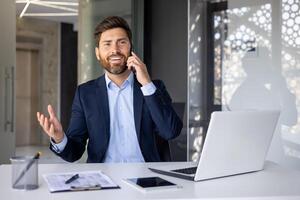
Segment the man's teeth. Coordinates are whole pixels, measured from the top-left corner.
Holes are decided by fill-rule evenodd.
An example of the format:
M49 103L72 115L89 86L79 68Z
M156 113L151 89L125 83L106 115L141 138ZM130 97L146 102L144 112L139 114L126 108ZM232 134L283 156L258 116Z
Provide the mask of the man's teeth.
M122 58L120 57L111 57L110 60L120 60Z

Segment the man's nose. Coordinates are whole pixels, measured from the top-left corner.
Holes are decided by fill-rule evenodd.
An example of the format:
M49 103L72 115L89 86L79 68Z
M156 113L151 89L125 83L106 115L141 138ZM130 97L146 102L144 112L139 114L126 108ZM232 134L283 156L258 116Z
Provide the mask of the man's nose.
M112 45L112 53L119 53L120 51L119 45L116 43Z

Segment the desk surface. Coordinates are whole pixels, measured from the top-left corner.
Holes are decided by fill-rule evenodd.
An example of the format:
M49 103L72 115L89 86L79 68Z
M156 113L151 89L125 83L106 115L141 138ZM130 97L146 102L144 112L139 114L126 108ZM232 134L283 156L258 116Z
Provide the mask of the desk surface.
M156 174L146 168L173 163L147 163L125 164L39 164L39 188L31 191L19 191L11 188L11 165L0 165L0 199L11 200L29 200L36 199L45 200L49 199L54 200L71 200L84 199L88 200L97 199L113 200L140 199L228 199L269 199L281 199L289 200L300 199L300 171L294 171L286 169L272 163L267 162L263 171L217 179L199 182L195 182ZM50 193L42 175L46 173L61 172L72 172L85 171L88 170L101 170L112 178L116 183L120 185L121 189L75 192ZM124 178L143 177L147 176L159 176L182 186L182 189L169 189L147 192L140 192L123 181ZM181 165L182 163L176 163Z

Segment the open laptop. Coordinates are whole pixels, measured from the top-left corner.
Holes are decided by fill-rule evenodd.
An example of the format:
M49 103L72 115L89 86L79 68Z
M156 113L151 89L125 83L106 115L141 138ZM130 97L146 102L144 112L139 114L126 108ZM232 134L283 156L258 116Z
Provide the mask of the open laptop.
M157 167L149 168L152 171L162 174L191 180L198 181L240 174L262 170L264 165L265 158L269 148L272 138L280 113L279 111L233 111L223 112L213 112L211 118L201 156L198 164L192 163L192 162L180 164L168 164Z

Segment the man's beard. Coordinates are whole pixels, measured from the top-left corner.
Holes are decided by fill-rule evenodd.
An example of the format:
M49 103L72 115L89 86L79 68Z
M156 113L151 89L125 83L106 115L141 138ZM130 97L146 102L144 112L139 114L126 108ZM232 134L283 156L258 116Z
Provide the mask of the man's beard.
M116 53L116 54L110 56L106 59L105 59L101 57L100 58L100 62L104 69L110 73L113 74L117 75L120 74L124 73L127 69L128 68L126 64L127 58L129 58L124 55L120 53ZM118 56L122 57L124 61L119 65L110 64L109 61L109 60L111 56Z

